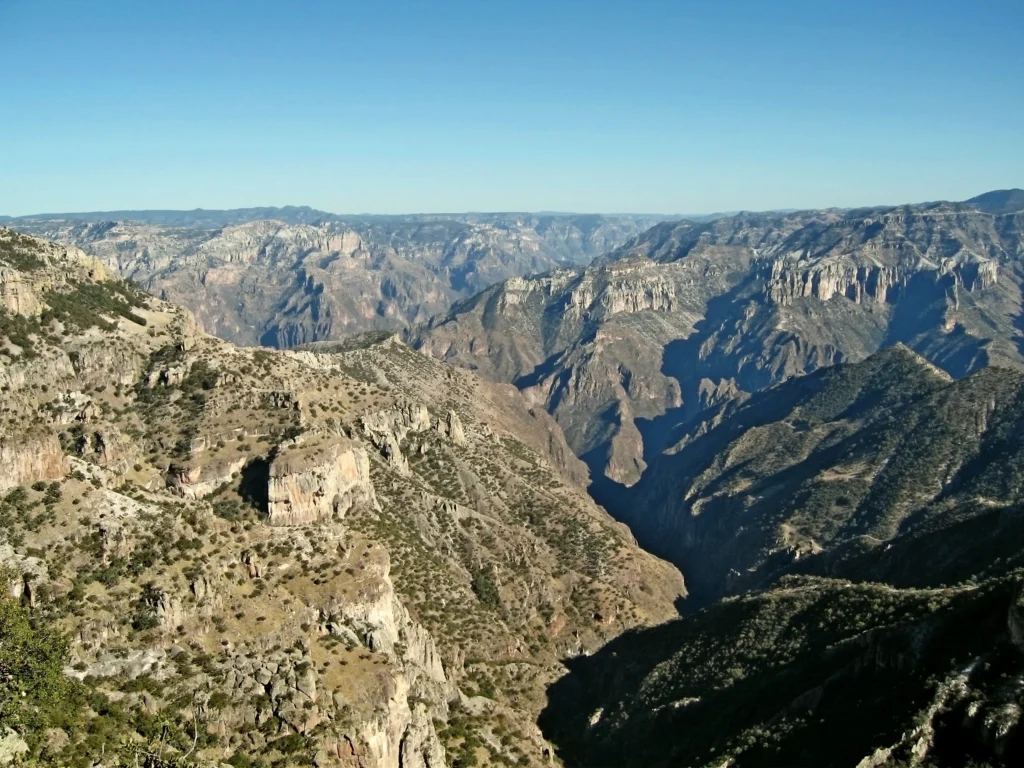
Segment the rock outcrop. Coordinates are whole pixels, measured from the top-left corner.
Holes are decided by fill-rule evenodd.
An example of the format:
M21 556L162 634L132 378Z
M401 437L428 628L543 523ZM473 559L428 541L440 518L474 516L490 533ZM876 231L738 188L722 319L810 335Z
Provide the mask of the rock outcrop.
M343 438L310 441L283 448L270 463L268 490L268 520L273 525L303 525L325 520L341 518L356 503L375 504L375 496L369 473L369 459L364 448Z
M413 682L423 681L433 688L435 698L446 699L446 693L451 693L440 655L430 635L423 627L412 620L409 613L396 594L390 575L390 558L384 549L370 549L361 560L359 588L355 593L341 598L332 596L319 610L318 621L326 631L344 637L354 637L372 651L400 659L410 665L409 674Z
M458 415L453 410L449 410L443 423L443 431L442 433L447 435L456 445L465 446L468 442L463 425Z
M28 280L24 279L22 273L16 270L0 267L0 307L14 314L25 316L37 315L40 310L40 304Z
M647 555L575 482L587 476L551 417L509 385L491 383L415 352L392 333L298 351L237 348L197 331L189 315L118 280L98 280L78 257L26 238L12 256L0 247L0 263L38 268L44 314L0 322L0 462L5 490L0 495L0 565L14 574L12 596L28 604L40 629L56 616L71 638L67 674L89 681L96 706L107 700L139 717L111 720L107 744L83 738L96 710L61 710L75 726L43 741L57 761L101 763L111 743L146 745L155 737L165 757L219 763L234 756L352 768L427 766L473 762L485 748L496 762L544 763L547 748L535 726L545 689L565 655L592 651L625 628L669 618L685 590L679 571ZM466 701L466 710L448 711L454 701Z
M420 433L433 428L441 434L448 436L459 445L467 444L465 432L456 414L452 411L444 418L431 419L428 409L422 404L407 402L401 406L365 415L359 420L359 428L362 433L380 452L390 467L405 475L410 473L409 461L402 451L402 444L410 433Z
M230 483L250 460L246 455L241 457L226 457L203 462L181 465L171 465L168 471L167 487L185 498L198 499L208 496L226 483Z
M1024 366L1017 338L1021 317L1019 295L1024 283L1017 265L1024 250L1024 212L991 215L966 204L939 204L853 211L805 211L788 214L743 214L702 223L689 221L662 223L582 270L561 270L535 277L511 279L461 303L414 333L413 344L425 353L515 385L556 418L577 456L585 457L593 475L627 486L636 483L669 436L729 394L739 397L838 362L860 360L894 342L902 342L957 377L987 364Z
M24 435L14 439L8 437L0 438L0 492L20 485L30 485L38 481L51 481L61 479L67 473L67 463L56 435L46 434L42 435Z

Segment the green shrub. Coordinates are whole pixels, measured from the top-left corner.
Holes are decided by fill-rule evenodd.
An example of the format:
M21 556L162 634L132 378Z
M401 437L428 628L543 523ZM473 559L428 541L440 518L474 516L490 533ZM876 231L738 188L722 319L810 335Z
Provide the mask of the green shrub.
M38 744L46 728L60 726L72 721L82 705L80 685L64 675L63 670L68 661L68 641L56 627L33 621L27 608L9 596L10 574L1 574L0 579L0 731L9 727L15 729L32 745Z

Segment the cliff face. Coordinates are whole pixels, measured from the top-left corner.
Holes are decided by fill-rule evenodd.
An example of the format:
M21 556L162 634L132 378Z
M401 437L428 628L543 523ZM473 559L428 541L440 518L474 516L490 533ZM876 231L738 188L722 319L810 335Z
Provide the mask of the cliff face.
M7 437L0 440L0 492L13 487L39 481L50 481L62 478L67 473L67 465L60 445L54 434L35 436L22 434L16 438Z
M197 499L206 497L214 493L226 483L230 483L242 470L248 462L248 457L232 458L189 465L171 465L168 470L167 487L186 498Z
M43 292L61 288L77 275L83 275L90 279L103 280L106 276L106 271L102 264L79 249L25 237L4 227L0 232L0 306L9 313L28 317L38 315L44 306L40 299Z
M373 486L370 480L369 459L364 449L345 440L323 442L283 448L270 464L268 491L268 508L269 522L274 525L308 524L319 520L341 518L354 503L375 503Z
M21 273L15 270L0 268L0 306L12 313L26 316L38 314L39 310L39 304L30 284L22 278Z
M898 300L900 290L905 290L921 269L875 266L860 266L837 259L806 265L799 262L793 268L785 258L771 263L771 274L768 280L768 296L771 301L783 306L790 306L801 298L812 298L826 302L835 296L844 297L857 304L868 301L884 303L889 299ZM999 267L996 261L962 261L955 259L946 259L933 270L924 270L935 284L947 283L954 292L961 290L974 292L995 286L998 280Z
M459 305L414 333L414 343L424 352L514 384L559 420L574 451L587 460L593 475L627 486L635 484L668 436L705 410L708 392L750 393L837 362L861 360L886 345L901 341L958 377L986 364L1023 365L1017 341L1020 320L1024 213L992 215L961 204L938 204L847 212L813 211L783 215L745 214L705 223L661 223L584 270L511 280Z
M886 542L912 520L920 524L954 504L967 505L981 496L993 503L1012 504L1020 500L1009 467L1019 447L1006 431L1016 420L1024 379L1015 371L987 368L956 382L904 347L894 347L856 364L842 364L786 383L765 392L720 405L699 429L693 430L653 464L648 475L621 499L618 509L643 544L692 571L691 585L704 601L766 585L808 557L848 546L854 541Z

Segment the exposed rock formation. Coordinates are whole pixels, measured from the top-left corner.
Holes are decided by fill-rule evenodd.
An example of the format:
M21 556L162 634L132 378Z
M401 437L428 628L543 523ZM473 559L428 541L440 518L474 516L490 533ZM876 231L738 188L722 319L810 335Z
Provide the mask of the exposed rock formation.
M271 461L268 490L268 508L269 522L274 525L302 525L324 520L341 518L356 503L375 503L374 489L369 477L369 459L363 448L347 440L341 439L313 441L283 448Z
M28 485L38 481L50 481L62 478L67 473L67 464L59 443L54 434L46 435L21 435L16 438L7 437L0 439L0 492L19 485Z
M585 457L594 475L627 486L634 485L668 436L725 396L753 392L837 362L862 359L893 342L901 341L951 373L960 376L987 364L1024 366L1017 338L1021 321L1020 297L1024 276L1019 267L1024 248L1024 212L991 215L966 204L942 204L853 211L809 211L783 215L746 214L705 222L662 223L583 270L561 270L537 277L511 279L461 303L414 334L413 343L424 352L516 386L555 416L577 456Z
M396 595L390 576L390 560L385 550L373 549L362 559L359 588L355 593L341 598L333 597L325 604L319 607L319 620L326 630L343 636L354 633L359 641L372 651L403 659L412 665L411 673L416 680L421 675L440 692L447 689L448 683L440 656L430 635L419 625L414 622Z
M0 305L6 310L15 314L26 316L38 314L40 308L38 300L29 283L23 277L21 273L13 269L0 267Z
M737 401L726 401L701 430L694 430L651 465L650 475L617 500L615 510L628 522L642 544L688 568L694 593L703 601L764 586L788 570L806 568L860 542L880 545L913 521L918 524L948 514L952 503L965 508L976 502L1010 504L1024 501L1009 469L1024 446L1010 432L1019 419L1024 374L989 367L957 382L901 345L854 364L842 364ZM946 548L936 545L931 552L932 565L945 567ZM893 551L890 578L903 571Z
M247 456L221 458L216 460L183 465L173 465L168 469L167 487L186 498L197 499L210 495L223 485L232 481L250 460Z
M445 419L443 433L447 435L456 445L465 446L468 442L462 423L455 411L449 410Z
M27 238L0 261L47 283L39 318L17 318L5 308L0 326L0 429L5 482L22 484L1 494L0 560L21 577L14 593L33 608L39 627L56 617L71 639L67 673L90 681L90 701L102 709L107 698L131 718L109 717L110 743L137 744L176 759L194 751L197 762L222 762L233 755L340 766L432 766L469 761L483 748L498 762L546 763L548 749L534 723L561 658L592 651L626 628L669 618L685 590L679 571L639 550L626 529L597 507L575 480L587 477L552 418L509 385L496 385L422 355L389 335L291 352L237 348L197 331L188 314L114 279L92 276L87 260ZM61 710L75 724L44 746L69 763L102 763L104 744L86 737L95 709ZM449 712L448 702L468 701L466 711ZM25 448L38 436L42 447L29 455Z
M15 551L13 547L5 543L0 543L0 570L11 579L7 585L11 597L27 602L30 606L34 606L36 602L36 595L40 587L48 581L48 573L45 563L38 557L22 555Z

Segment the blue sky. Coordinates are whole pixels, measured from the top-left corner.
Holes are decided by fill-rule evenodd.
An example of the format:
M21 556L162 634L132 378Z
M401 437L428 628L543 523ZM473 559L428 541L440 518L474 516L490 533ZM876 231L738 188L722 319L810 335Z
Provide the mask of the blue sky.
M305 204L336 212L531 210L694 212L961 199L990 189L1024 185L1024 2L725 0L603 2L504 0L351 3L314 0L0 0L0 213L139 208L178 208Z

